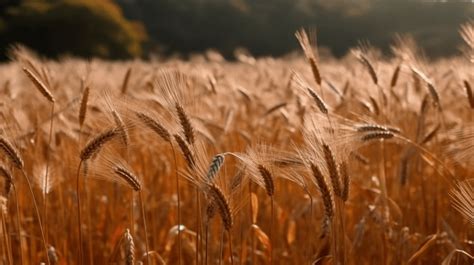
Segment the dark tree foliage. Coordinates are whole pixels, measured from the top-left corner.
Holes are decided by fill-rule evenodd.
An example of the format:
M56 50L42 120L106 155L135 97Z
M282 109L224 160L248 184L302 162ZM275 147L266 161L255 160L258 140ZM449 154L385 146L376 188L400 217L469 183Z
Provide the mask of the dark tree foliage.
M43 54L54 57L63 54L69 54L87 57L97 56L117 59L157 53L178 53L185 54L204 51L212 47L230 58L237 47L244 47L257 56L268 55L278 56L299 49L293 33L300 27L317 27L319 45L329 47L334 55L341 56L347 53L348 49L357 45L359 41L367 41L387 53L396 33L409 33L430 56L442 56L454 54L462 41L458 33L459 25L474 17L474 5L468 1L448 0L445 4L440 1L408 0L0 0L0 52L2 56L12 43L22 43ZM126 19L142 22L142 26ZM144 41L148 33L149 39Z
M236 47L245 47L256 55L281 55L298 48L293 34L300 27L318 27L318 43L330 48L334 54L340 56L346 54L348 49L357 45L359 41L367 41L387 52L396 33L410 33L430 55L447 55L457 52L457 48L462 42L458 33L459 25L474 16L474 5L468 1L450 1L444 4L440 1L404 0L225 0L117 0L118 5L122 6L126 16L143 22L150 36L150 41L147 46L148 50L171 53L176 52L185 53L202 51L209 48L215 48L229 56Z
M11 44L21 43L32 48L42 54L53 57L65 54L87 57L99 56L105 58L127 58L141 55L142 49L141 44L146 36L144 29L138 24L131 22L124 18L119 7L114 2L107 0L30 0L26 1L13 1L2 6L0 29L0 45L3 56Z

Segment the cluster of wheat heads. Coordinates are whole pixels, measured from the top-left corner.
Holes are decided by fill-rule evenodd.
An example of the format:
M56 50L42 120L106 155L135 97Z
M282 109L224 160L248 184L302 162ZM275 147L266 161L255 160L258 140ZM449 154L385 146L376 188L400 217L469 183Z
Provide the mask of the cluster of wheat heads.
M296 36L304 51L304 56L256 59L239 53L237 62L228 62L212 52L186 61L172 59L158 62L122 62L86 61L67 58L59 61L44 60L21 48L12 52L12 62L0 66L1 95L0 176L0 264L379 264L472 264L474 248L474 165L474 111L472 62L464 56L434 61L425 60L409 38L400 38L393 46L393 58L384 58L373 48L362 46L340 60L318 56L313 36L302 30ZM473 27L467 23L460 32L468 45L465 52L472 55Z

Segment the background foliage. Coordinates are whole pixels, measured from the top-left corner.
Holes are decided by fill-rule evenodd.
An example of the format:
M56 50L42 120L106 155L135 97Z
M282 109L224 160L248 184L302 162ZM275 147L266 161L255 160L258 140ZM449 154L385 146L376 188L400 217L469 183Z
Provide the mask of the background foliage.
M110 58L122 58L162 53L166 54L200 52L211 48L217 49L229 58L237 47L244 47L257 56L268 55L279 56L298 48L293 33L300 27L317 27L319 44L327 47L337 56L341 56L361 41L367 41L386 52L396 33L410 33L431 56L442 56L454 54L462 41L457 33L460 24L472 18L474 14L474 4L465 1L431 2L415 0L360 0L356 1L330 0L138 0L2 0L0 4L0 47L3 55L10 44L21 42L43 54L54 56L65 53L88 57L95 56Z

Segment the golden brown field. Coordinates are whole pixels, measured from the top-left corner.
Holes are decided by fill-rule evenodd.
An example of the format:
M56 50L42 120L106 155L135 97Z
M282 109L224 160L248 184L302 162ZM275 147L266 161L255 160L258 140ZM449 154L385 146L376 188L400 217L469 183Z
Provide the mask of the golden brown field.
M431 61L423 58L408 38L394 44L394 58L384 58L373 48L360 48L339 60L317 54L304 31L297 34L306 56L256 59L241 53L237 62L224 61L215 53L197 56L190 60L109 62L97 60L88 61L68 58L57 61L44 60L23 49L14 50L11 62L0 66L1 102L1 137L0 264L217 264L472 264L474 249L474 131L473 62L467 46L467 56ZM474 29L467 24L460 33L474 49Z

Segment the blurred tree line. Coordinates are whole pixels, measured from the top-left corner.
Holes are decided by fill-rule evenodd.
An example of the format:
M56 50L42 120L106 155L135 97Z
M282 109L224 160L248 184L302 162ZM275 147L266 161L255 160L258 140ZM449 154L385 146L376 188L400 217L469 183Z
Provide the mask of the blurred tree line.
M1 55L5 60L6 52L13 43L21 43L42 54L53 57L66 54L87 57L97 56L107 58L128 58L134 56L140 56L142 52L142 43L146 38L146 32L140 23L132 22L124 17L120 8L112 0L0 0L0 45Z
M298 48L294 33L300 27L317 27L319 44L330 48L336 56L344 55L348 49L357 45L360 40L366 41L387 51L396 33L410 33L430 55L448 55L457 51L457 46L462 42L458 33L459 25L474 16L474 4L464 1L432 2L420 0L178 0L116 0L122 7L126 16L143 22L149 34L151 43L161 45L148 48L160 47L161 51L170 52L178 51L185 52L201 51L210 48L215 48L229 56L238 45L244 47L256 55L280 55Z
M21 42L44 54L51 56L67 53L86 57L95 56L110 58L123 58L161 53L166 54L200 52L213 47L230 57L236 47L245 47L254 55L282 55L298 48L294 33L300 27L317 27L319 45L326 46L337 56L345 54L348 48L356 46L359 40L368 41L386 52L396 33L411 33L429 55L437 56L455 54L462 41L458 33L458 26L474 16L474 4L462 1L449 1L445 3L429 2L421 0L114 0L0 0L0 48L3 54L6 47L14 42Z

